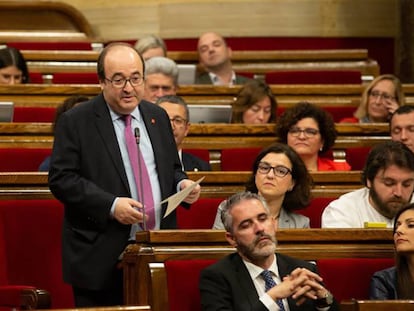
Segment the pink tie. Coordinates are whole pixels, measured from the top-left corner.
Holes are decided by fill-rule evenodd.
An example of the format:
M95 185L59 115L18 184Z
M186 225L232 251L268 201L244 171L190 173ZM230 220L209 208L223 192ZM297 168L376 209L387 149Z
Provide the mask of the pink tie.
M126 124L124 133L129 157L130 161L133 171L137 188L137 192L141 203L144 204L145 212L148 216L148 220L144 224L144 230L150 230L154 229L155 225L155 218L154 205L151 185L149 176L147 168L141 152L137 145L137 141L133 134L131 126L131 115L125 115L124 118L125 126Z

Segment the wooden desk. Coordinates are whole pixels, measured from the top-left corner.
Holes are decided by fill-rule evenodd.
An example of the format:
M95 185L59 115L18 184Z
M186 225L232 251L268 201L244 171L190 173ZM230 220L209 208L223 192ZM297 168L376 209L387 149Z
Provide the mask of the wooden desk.
M350 301L342 301L340 304L340 310L343 311L388 311L392 310L405 311L414 311L414 300L354 300Z
M148 287L150 283L148 264L155 262L164 262L169 259L189 259L193 258L218 259L230 253L235 251L224 238L224 231L220 230L162 230L158 231L138 232L136 238L137 243L128 246L123 257L124 275L124 287L126 304L148 304L150 300ZM281 253L306 260L315 260L323 258L336 258L365 257L372 258L381 257L392 258L394 254L391 229L286 229L277 231L278 246L277 251Z

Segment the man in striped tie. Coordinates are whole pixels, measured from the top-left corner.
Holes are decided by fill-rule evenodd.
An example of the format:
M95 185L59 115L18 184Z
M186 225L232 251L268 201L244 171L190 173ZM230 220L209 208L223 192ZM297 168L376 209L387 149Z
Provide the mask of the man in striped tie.
M222 220L226 230L226 238L229 243L236 248L237 252L229 255L203 270L201 274L199 287L201 295L202 310L288 310L292 311L297 310L339 310L338 305L329 291L324 287L314 265L310 263L284 255L275 253L276 243L273 219L269 214L265 201L259 195L248 192L241 192L234 195L226 201L221 214Z

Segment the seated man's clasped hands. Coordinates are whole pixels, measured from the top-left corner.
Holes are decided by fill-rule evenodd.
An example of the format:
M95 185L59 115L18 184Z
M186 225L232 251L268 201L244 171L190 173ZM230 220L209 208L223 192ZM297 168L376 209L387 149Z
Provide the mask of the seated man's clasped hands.
M227 256L202 271L199 284L201 296L202 310L338 310L338 306L333 297L322 283L322 278L316 273L316 266L308 262L281 254L276 253L276 243L274 219L270 216L266 203L260 195L249 192L240 192L230 197L223 206L221 217L226 230L225 236L230 245L236 248L237 252Z

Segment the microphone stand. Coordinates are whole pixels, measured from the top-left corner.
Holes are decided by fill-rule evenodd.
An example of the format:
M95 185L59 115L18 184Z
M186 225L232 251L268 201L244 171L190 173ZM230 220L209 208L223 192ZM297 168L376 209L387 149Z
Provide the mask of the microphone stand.
M144 193L142 180L141 176L142 168L140 153L140 131L138 127L137 127L134 129L134 133L136 141L138 153L138 168L140 176L139 175L140 185L140 190L139 188L140 193L139 195L142 205L142 211L144 215L143 220L143 230L146 231L147 231L147 226L145 217L146 215L144 199Z

